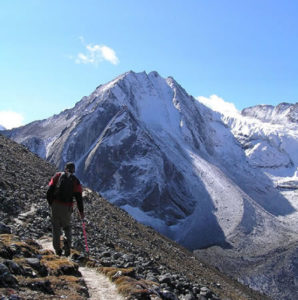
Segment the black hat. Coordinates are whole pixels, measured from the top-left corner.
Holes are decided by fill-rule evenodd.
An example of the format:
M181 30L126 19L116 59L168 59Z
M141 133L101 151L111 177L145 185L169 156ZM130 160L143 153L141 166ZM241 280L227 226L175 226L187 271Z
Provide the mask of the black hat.
M67 164L66 162L65 169L66 170L70 172L70 173L74 173L75 171L75 164L72 162L68 162Z

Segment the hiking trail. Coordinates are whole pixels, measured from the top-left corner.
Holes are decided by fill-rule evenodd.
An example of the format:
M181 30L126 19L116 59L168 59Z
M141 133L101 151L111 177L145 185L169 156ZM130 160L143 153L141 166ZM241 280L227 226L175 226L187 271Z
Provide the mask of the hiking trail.
M111 282L105 275L101 274L92 268L86 267L79 267L79 270L83 278L86 283L90 297L89 299L94 300L124 300L124 297L118 293L116 285ZM52 241L50 237L43 237L37 241L43 248L54 251L52 244Z

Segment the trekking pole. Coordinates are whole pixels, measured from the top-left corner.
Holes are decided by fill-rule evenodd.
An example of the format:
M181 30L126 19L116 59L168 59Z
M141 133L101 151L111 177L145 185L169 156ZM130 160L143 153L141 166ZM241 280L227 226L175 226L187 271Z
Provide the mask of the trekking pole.
M85 245L86 252L89 253L89 250L87 242L87 238L85 226L85 222L86 221L82 220L83 233L84 237Z

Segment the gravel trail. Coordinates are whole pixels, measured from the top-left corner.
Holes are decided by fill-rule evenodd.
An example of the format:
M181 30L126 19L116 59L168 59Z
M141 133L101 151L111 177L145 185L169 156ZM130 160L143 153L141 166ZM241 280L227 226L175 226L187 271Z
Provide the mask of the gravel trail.
M116 287L105 275L101 274L94 269L86 267L79 267L79 271L80 271L87 286L90 297L89 299L94 300L124 300L124 297L119 294ZM45 237L38 240L38 242L44 249L48 249L54 251L53 248L51 238Z

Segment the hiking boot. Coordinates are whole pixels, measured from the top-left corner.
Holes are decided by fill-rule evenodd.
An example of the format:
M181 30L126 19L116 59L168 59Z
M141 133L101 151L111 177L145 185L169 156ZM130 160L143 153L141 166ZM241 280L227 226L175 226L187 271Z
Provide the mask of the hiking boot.
M56 255L61 256L62 254L62 250L60 249L55 251L56 253Z
M70 245L68 239L64 238L63 241L63 245L64 245L63 247L64 253L63 255L67 257L70 256Z
M65 249L64 254L64 256L68 257L69 255L70 257L70 249Z

